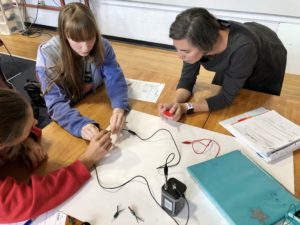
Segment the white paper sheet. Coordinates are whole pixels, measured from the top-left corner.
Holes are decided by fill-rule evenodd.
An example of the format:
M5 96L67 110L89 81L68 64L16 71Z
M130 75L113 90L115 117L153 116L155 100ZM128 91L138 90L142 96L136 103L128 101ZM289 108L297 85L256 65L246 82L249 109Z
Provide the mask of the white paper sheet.
M228 225L228 223L214 205L195 183L186 171L186 167L193 164L210 159L215 155L215 151L208 151L204 154L198 155L193 152L191 145L181 144L186 140L193 140L203 138L209 138L217 141L220 145L222 154L238 149L255 161L273 176L277 179L290 191L294 192L293 158L291 157L285 159L274 165L268 164L260 158L251 150L245 148L232 137L181 123L163 120L159 117L150 115L132 110L127 117L127 127L136 132L143 138L148 137L161 127L167 129L172 133L181 153L181 161L179 165L169 169L169 178L173 176L187 185L186 197L190 204L190 225L199 225L199 223L207 225ZM94 225L111 224L120 225L137 225L136 221L129 211L127 206L132 206L137 209L137 213L146 221L142 224L156 224L173 225L174 221L159 207L156 204L151 197L143 179L138 179L117 190L105 190L98 185L95 174L93 171L91 180L72 198L61 207L60 210L83 221L87 221ZM161 192L161 188L164 183L163 171L155 169L164 163L168 155L173 151L176 155L174 163L178 158L178 154L170 136L166 131L160 131L149 140L143 141L125 132L117 138L114 147L105 158L97 167L101 184L107 186L116 186L121 184L136 175L142 175L146 177L150 185L151 191L156 199L160 204ZM185 224L187 216L187 207L185 207L176 218L179 224ZM117 219L113 221L113 216L116 210L117 205L124 210Z
M65 225L66 223L66 221L67 215L61 212L55 210L51 210L47 212L34 219L33 220L31 224L32 225ZM3 225L23 225L28 221L23 221L23 222L4 224L0 224Z
M130 79L126 79L126 80L128 87L128 95L130 99L134 99L144 101L156 103L158 99L165 85L166 84L152 82Z

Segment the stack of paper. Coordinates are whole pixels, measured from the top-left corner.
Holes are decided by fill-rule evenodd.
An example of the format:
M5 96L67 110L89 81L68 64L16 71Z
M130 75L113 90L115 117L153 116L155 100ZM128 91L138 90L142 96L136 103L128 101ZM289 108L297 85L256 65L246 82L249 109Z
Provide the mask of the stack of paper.
M290 121L273 110L267 110L263 108L259 108L257 109L220 122L221 125L229 131L243 144L250 147L260 156L268 162L271 162L280 158L300 148L300 127L296 124Z

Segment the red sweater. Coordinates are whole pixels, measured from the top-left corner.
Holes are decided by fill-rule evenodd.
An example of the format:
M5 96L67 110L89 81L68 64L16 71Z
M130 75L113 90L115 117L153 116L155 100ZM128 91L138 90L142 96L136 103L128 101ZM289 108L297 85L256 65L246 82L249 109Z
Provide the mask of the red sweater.
M3 180L0 180L0 223L9 223L21 221L36 217L41 214L59 205L75 193L91 176L87 169L80 161L76 161L67 167L59 169L43 177L35 175L31 175L29 183L24 183L16 181L13 177L7 177ZM32 131L33 135L38 139L41 135L41 130L35 127Z
M29 184L17 182L13 177L8 177L0 181L0 223L8 223L21 221L36 217L41 214L57 206L75 193L90 177L90 173L80 161L77 161L67 167L59 169L47 175L42 177L35 175L31 175Z

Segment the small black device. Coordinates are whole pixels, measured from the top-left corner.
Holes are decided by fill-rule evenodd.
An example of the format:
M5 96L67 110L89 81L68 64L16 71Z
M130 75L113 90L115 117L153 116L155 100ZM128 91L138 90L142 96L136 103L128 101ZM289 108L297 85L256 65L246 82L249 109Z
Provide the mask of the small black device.
M180 211L184 208L185 203L184 194L187 188L185 184L174 178L170 178L170 179L166 181L166 183L162 186L161 191L162 189L161 204L162 208L169 214L173 216L174 216L178 215Z

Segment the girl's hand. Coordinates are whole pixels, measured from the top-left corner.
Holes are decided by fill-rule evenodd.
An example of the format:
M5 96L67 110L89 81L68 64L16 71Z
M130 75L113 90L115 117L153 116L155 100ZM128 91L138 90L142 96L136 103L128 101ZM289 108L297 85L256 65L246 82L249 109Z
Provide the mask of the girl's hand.
M112 115L110 119L110 128L112 133L120 133L122 130L124 126L125 122L125 113L123 109L119 108L114 108L113 111Z
M105 130L101 130L98 134L94 135L94 136L91 140L86 151L81 155L79 159L88 169L92 167L94 164L100 160L105 156L112 145L111 141L110 132L109 132Z
M39 165L39 163L47 159L47 152L44 151L40 145L35 141L32 138L28 137L23 143L25 150L26 151L24 156L26 157L25 160L25 164L26 162L27 166L35 168ZM29 159L29 163L28 161Z
M95 135L99 133L99 129L93 124L89 123L91 124L86 124L86 125L82 127L81 133L81 137L86 140L90 141L93 137Z

